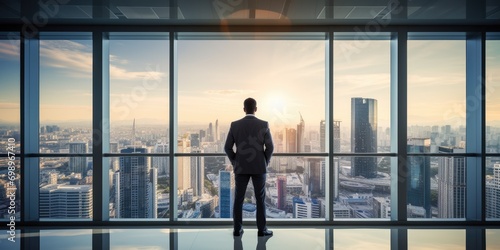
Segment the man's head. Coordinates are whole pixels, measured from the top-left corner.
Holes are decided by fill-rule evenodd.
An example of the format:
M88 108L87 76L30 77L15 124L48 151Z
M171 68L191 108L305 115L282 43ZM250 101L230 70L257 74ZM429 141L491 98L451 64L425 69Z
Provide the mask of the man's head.
M244 110L246 114L254 114L257 110L257 104L255 99L251 98L246 98L244 102Z

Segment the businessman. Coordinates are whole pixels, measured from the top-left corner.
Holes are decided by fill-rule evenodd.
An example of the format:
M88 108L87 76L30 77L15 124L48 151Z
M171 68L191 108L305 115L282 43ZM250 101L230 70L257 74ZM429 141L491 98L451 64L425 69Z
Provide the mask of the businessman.
M258 236L272 236L273 232L267 229L266 224L265 191L266 177L267 167L270 161L274 148L268 122L258 119L255 115L257 108L257 102L252 98L246 98L243 109L246 114L244 118L231 123L224 149L233 166L236 187L234 204L233 208L234 236L240 236L243 234L242 223L242 207L248 182L252 178L257 206L257 220ZM234 145L236 146L236 151L232 150Z

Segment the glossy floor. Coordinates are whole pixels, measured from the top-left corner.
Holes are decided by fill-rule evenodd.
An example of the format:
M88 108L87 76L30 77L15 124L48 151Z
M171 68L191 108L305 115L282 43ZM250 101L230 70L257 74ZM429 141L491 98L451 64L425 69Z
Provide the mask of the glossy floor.
M292 228L274 228L274 237L258 237L255 229L246 228L242 237L232 237L232 230L228 228L170 229L155 228L147 229L141 228L127 229L123 228L99 229L32 229L17 231L13 242L8 239L10 235L5 231L0 235L0 249L30 249L53 250L62 249L66 250L75 249L104 249L188 249L211 249L215 250L232 249L299 249L313 250L334 249L396 249L403 248L415 250L448 249L452 250L467 249L466 244L467 239L477 240L476 235L485 235L485 241L478 244L488 250L500 249L500 229L468 228L424 229L400 228L396 229L386 228ZM398 244L394 243L391 247L391 237L397 237ZM477 250L476 243L468 246L469 249Z

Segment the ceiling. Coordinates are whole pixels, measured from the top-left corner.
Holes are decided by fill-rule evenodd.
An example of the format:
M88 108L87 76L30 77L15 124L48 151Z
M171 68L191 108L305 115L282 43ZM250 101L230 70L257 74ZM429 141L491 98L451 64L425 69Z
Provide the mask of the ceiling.
M275 24L306 25L344 24L349 25L365 24L374 20L379 23L388 25L409 24L448 24L461 25L465 24L486 25L499 24L500 18L500 0L139 0L22 0L0 0L0 24L22 24L28 21L44 24L93 24L176 25L216 25L226 22L244 25L262 24L271 25Z

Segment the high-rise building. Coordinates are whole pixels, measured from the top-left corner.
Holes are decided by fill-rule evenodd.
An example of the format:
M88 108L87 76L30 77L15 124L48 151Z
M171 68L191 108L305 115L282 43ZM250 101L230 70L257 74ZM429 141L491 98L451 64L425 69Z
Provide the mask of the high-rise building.
M193 195L196 196L201 196L204 192L204 167L205 169L204 162L204 157L198 156L194 156L190 157L190 162L191 186L193 189ZM192 148L191 152L194 153L201 153L202 151L201 149L197 148Z
M82 177L85 177L87 168L87 157L70 157L69 160L69 169L71 172L78 173L82 174ZM72 154L86 154L88 150L88 146L87 143L83 142L72 142L70 143L69 144L69 153Z
M233 171L229 170L219 170L219 208L220 218L233 218L233 206L235 195L235 188L234 175Z
M297 148L295 152L304 152L305 140L305 123L301 114L300 115L300 122L297 126L296 136L297 134L296 144Z
M438 218L465 218L466 192L466 159L462 156L457 157L455 156L448 156L444 157L439 157L438 174ZM440 146L437 150L441 153L465 153L465 149L461 148L445 147Z
M212 122L210 122L209 125L207 132L207 140L205 141L212 142L214 141L214 134Z
M295 197L293 199L293 212L294 218L320 218L320 205L317 199L311 199L305 200L301 198Z
M282 210L286 210L285 209L287 205L286 198L287 191L286 193L287 185L287 179L286 175L278 175L276 180L277 192L277 208Z
M334 147L333 152L337 153L340 152L341 143L340 142L340 121L334 121L333 128L333 133Z
M219 134L220 130L219 132L219 126L218 119L216 119L215 126L214 141L216 142L220 140Z
M93 214L93 194L91 185L72 185L50 184L40 188L40 195L39 206L40 218L92 218Z
M168 157L165 157L162 156L158 157L152 157L152 167L153 167L158 169L158 174L163 175L165 175L169 173L169 161ZM159 143L155 144L154 149L153 149L155 153L160 153L164 154L169 153L169 144L167 143Z
M500 218L500 163L495 163L493 169L493 176L486 181L486 218Z
M191 134L190 137L190 143L191 147L198 147L199 149L200 145L200 141L199 134Z
M119 202L120 213L121 218L152 218L157 212L152 212L152 208L154 205L156 194L156 186L152 186L152 183L156 182L156 180L151 180L151 169L148 161L148 157L139 155L147 152L146 148L130 147L121 150L121 153L130 154L138 154L138 156L124 156L120 157L120 170L119 179L120 177ZM151 196L155 193L154 197Z
M308 190L310 194L314 196L319 197L324 195L325 179L325 161L320 158L306 158L305 173L307 174L303 175L309 177L308 186Z
M377 100L366 98L351 98L351 153L377 153ZM377 177L377 161L376 157L351 157L351 176L361 176L367 178L373 178Z
M120 172L118 171L117 170L114 174L113 182L114 190L114 211L113 209L114 214L114 218L121 218L120 209L121 211L120 203L121 205L120 192L121 187L120 182Z
M320 152L326 152L326 122L325 120L321 120L320 123Z
M189 157L177 157L177 165L178 189L181 191L185 191L191 188L191 163L190 165L191 158ZM176 152L183 153L190 153L191 149L188 145L188 141L183 138L178 140L178 151Z
M430 181L431 183L430 174L430 156L410 156L407 160L408 175L407 186L407 203L412 206L421 207L425 210L425 216L430 219L431 215L431 200ZM407 153L430 153L430 138L409 138L407 141Z
M285 138L286 138L285 145L285 152L290 153L296 153L297 151L297 132L295 129L291 128L287 128Z

